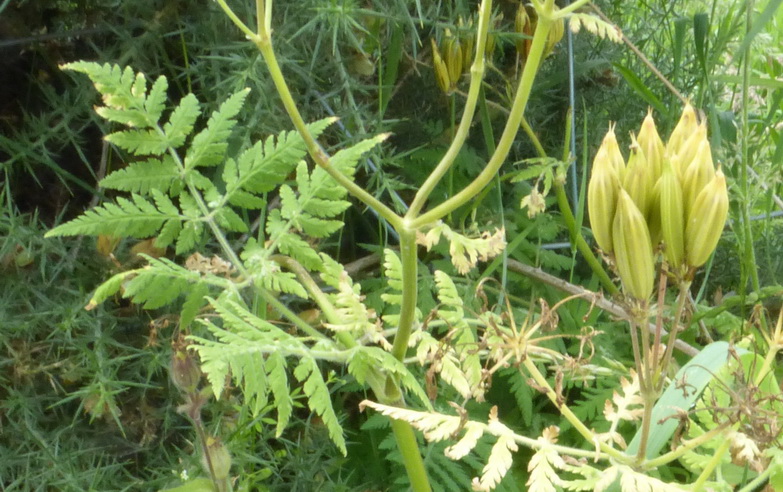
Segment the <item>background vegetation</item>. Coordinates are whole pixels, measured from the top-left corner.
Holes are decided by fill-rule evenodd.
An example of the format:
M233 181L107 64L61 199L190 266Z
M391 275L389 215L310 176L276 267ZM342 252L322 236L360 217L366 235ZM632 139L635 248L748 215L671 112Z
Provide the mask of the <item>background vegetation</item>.
M112 250L89 239L41 239L47 229L112 196L95 184L106 174L125 165L129 157L100 139L114 129L91 110L98 99L87 79L59 70L61 64L80 59L129 65L151 77L166 75L172 101L192 91L213 110L231 92L251 87L232 145L240 146L290 127L258 52L239 35L214 2L82 1L0 3L0 169L2 173L0 236L0 489L5 490L156 490L177 485L184 477L201 475L194 427L178 409L184 399L169 378L172 355L182 342L171 312L142 309L118 299L90 312L83 309L95 287L115 272L143 264L137 253L155 254L148 243L125 241ZM779 311L783 261L783 172L783 11L779 2L713 1L697 2L640 1L595 3L625 34L628 44L613 44L593 36L573 36L577 190L581 190L588 164L610 121L616 122L622 146L651 105L662 134L668 134L679 116L681 104L651 67L702 110L709 120L713 152L731 181L731 218L713 261L693 287L694 300L712 313L700 331L687 332L686 341L699 347L711 340L738 340L753 332L743 324L759 301L774 315ZM277 4L274 21L277 53L308 122L334 114L342 119L325 141L336 145L391 131L390 141L361 163L357 179L375 194L401 209L447 147L460 92L451 101L439 91L433 72L429 39L460 31L459 18L468 19L477 6L472 2L304 0ZM332 397L348 431L349 453L345 459L331 443L322 422L300 406L283 438L276 439L269 421L251 419L238 394L203 406L203 425L229 448L245 490L406 490L407 481L385 418L357 413L356 382L332 371L330 376L342 383ZM468 228L475 223L505 226L508 258L598 291L598 281L567 244L569 234L551 197L546 212L531 218L518 207L535 182L501 179L480 200L448 217L453 228ZM378 251L397 242L387 226L374 215L355 206L345 213L346 229L316 245L359 271L370 304L382 310ZM526 116L548 153L562 155L569 104L569 52L565 39L544 62ZM547 425L561 425L561 442L578 440L545 398L511 375L496 379L485 406L470 410L485 415L490 405L498 405L504 422L538 436ZM484 276L497 279L485 288L503 290L519 307L543 297L554 304L563 294L498 260L460 278L438 248L419 257L428 268L453 272L466 301L479 310L476 285ZM498 136L519 67L513 21L518 2L497 1L496 47L484 88L490 125ZM425 459L440 490L461 490L484 464L478 459L459 464L443 458L442 445L431 445ZM490 141L476 128L446 185L432 195L437 199L462 186L480 169ZM608 378L566 390L580 416L589 421L597 416L617 379ZM521 133L501 174L508 177L529 166L537 150ZM602 337L596 357L631 364L630 340L623 336ZM573 303L561 312L561 331L577 334L588 303ZM524 450L517 455L512 477L502 483L506 490L523 490L528 467ZM588 322L608 333L619 329L610 317L593 313ZM437 304L425 278L421 281L422 311ZM253 17L250 5L236 3L237 14ZM746 10L751 9L753 22L746 34ZM750 60L744 74L743 55L750 46ZM573 353L580 347L563 344L560 349ZM671 469L672 478L688 471Z

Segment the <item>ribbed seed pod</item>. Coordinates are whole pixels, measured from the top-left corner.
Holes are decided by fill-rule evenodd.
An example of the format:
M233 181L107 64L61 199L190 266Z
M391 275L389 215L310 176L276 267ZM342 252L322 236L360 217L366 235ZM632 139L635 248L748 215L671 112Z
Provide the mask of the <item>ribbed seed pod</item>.
M640 300L647 300L652 293L654 281L654 264L651 241L647 224L644 218L626 191L620 189L612 233L616 265L626 294Z
M652 109L648 109L648 113L643 122L637 140L648 163L648 167L652 169L653 181L655 182L659 179L662 173L665 150L664 144L658 133L652 114Z
M591 178L588 185L588 213L593 234L599 247L607 253L611 253L613 249L612 232L612 227L615 211L618 191L620 186L618 177L612 168L604 164L594 162Z
M496 38L493 32L496 26L501 23L504 17L502 13L501 13L496 16L492 18L490 22L489 31L487 35L485 46L485 54L487 61L491 63L494 53L496 42Z
M686 229L686 251L687 263L692 267L699 267L706 262L714 250L721 236L727 216L728 208L728 197L725 176L719 169L712 180L702 190L696 198L689 216Z
M663 173L659 182L660 200L661 234L664 244L664 257L672 268L678 268L683 262L685 258L685 213L681 185L670 163L665 162Z
M447 94L451 91L451 84L447 67L443 59L434 39L431 39L433 58L433 67L438 85L443 92Z
M625 162L619 147L614 130L614 124L610 124L609 129L606 134L599 149L599 153L602 148L606 154L606 159L608 163L615 171L620 179L623 180L625 175L626 167Z
M530 38L533 32L533 26L531 19L524 2L521 2L517 11L514 24L516 33L527 37L518 37L515 43L516 48L518 53L523 60L526 60L529 52L531 42Z
M660 186L660 179L658 179L653 189L649 213L647 217L648 230L650 234L651 244L654 250L659 245L662 239L661 226Z
M564 33L564 19L560 18L553 22L549 31L545 48L544 53L544 57L548 56L553 50L556 45L562 40ZM557 10L557 7L554 8Z
M703 139L694 158L686 169L682 179L683 194L685 210L690 211L693 206L697 196L706 185L714 179L715 173L710 146L707 140Z
M473 29L473 21L471 18L466 25L461 15L458 20L458 24L461 28L465 27L465 30L461 30L462 33L461 38L461 47L463 60L462 61L462 67L463 71L468 70L471 65L473 60L475 40L475 32Z
M708 143L707 134L706 123L702 123L697 126L693 134L690 136L682 143L678 152L678 161L680 166L679 171L679 175L682 180L683 175L698 154L703 143Z
M692 106L687 103L675 128L672 132L666 145L666 154L670 157L678 153L682 144L693 134L697 127L697 116Z
M645 218L649 216L653 194L654 182L649 168L644 155L634 137L630 149L630 154L626 169L625 176L623 180L623 187L633 200L639 210Z
M456 86L462 74L463 60L462 50L460 41L451 34L450 30L446 29L442 47L442 52L447 67L452 90Z

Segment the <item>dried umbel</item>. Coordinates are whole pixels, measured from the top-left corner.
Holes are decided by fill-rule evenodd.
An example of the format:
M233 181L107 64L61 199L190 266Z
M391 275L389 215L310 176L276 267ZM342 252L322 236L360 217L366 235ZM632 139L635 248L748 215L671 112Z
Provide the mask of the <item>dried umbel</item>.
M633 135L627 165L611 125L595 157L588 189L588 213L594 236L599 247L608 255L613 255L616 268L627 294L644 301L652 292L655 267L655 251L662 245L663 256L673 275L682 280L705 263L714 250L721 235L728 211L728 197L725 175L715 170L705 122L700 124L696 112L688 104L665 146L658 133L652 116L649 112L636 139Z

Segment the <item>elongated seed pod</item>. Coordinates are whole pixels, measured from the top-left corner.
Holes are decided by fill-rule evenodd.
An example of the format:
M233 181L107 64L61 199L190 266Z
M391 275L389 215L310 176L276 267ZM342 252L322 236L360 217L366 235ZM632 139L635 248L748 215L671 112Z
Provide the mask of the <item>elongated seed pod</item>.
M446 94L450 93L451 85L448 70L434 39L431 39L433 58L433 67L439 88Z
M716 247L722 233L728 213L728 196L725 176L719 169L710 183L705 186L696 198L692 209L690 213L686 229L686 255L688 264L692 267L702 266L708 259Z
M548 56L553 50L557 43L561 41L563 37L564 33L564 19L560 18L553 23L548 34L547 40L544 53L544 57Z
M661 233L664 244L664 257L671 267L678 269L685 259L685 212L680 182L672 168L670 163L665 162L663 173L659 182L660 200Z
M628 193L621 189L619 193L617 208L614 219L612 232L616 265L626 294L640 300L647 300L652 293L654 281L654 262L650 237L646 221L636 206Z
M678 162L680 167L678 171L680 178L682 179L685 172L699 153L700 149L704 143L708 144L706 123L702 123L697 126L693 134L686 139L681 145L678 151Z
M714 179L715 173L709 142L705 139L701 143L697 152L694 158L683 174L682 179L684 206L687 214L692 209L697 196L706 185Z
M446 66L448 70L449 78L451 85L451 89L455 88L462 74L463 60L462 49L460 40L457 38L447 29L443 41L442 51Z
M662 173L665 150L664 144L658 133L652 114L652 109L650 108L644 120L637 138L637 141L646 159L649 168L652 170L653 182L657 182Z
M591 177L588 186L588 213L593 234L598 246L607 253L611 253L613 249L612 232L612 225L614 217L618 191L620 187L619 180L613 169L607 165L594 164Z
M692 106L687 103L676 126L672 132L666 145L666 154L670 157L678 153L682 144L693 134L697 127L697 116Z
M627 191L642 214L646 219L649 215L653 194L654 183L652 174L644 155L635 139L630 148L630 154L623 182L623 188Z
M614 124L610 124L609 128L603 140L599 152L602 148L606 154L606 162L614 169L621 181L624 179L626 169L626 165L618 144L614 130Z

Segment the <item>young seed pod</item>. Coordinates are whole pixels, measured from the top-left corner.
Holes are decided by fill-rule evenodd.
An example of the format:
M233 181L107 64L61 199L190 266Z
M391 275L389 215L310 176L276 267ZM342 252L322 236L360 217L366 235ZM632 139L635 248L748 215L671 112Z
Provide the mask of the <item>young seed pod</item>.
M653 188L652 196L650 206L650 210L647 219L648 229L650 234L651 244L654 250L661 242L662 238L661 226L660 183L660 178L658 180Z
M448 72L452 90L455 88L462 74L463 60L462 49L460 41L447 28L443 39L442 50Z
M652 293L654 281L654 262L651 242L647 223L628 193L621 189L619 193L618 202L612 230L616 265L626 294L643 301L648 299Z
M552 23L550 30L548 34L547 40L544 52L544 58L550 55L556 45L562 40L564 33L564 19L560 18Z
M681 179L683 177L685 172L699 153L699 150L703 143L708 143L706 123L702 123L697 126L693 134L684 141L681 146L678 153L678 160L680 167L678 172Z
M194 354L186 350L177 349L173 352L170 363L170 376L173 383L178 389L185 393L191 393L195 391L199 385L202 374Z
M676 126L672 132L666 145L666 154L670 157L678 153L682 145L696 130L698 122L696 113L690 103L687 103Z
M461 15L458 21L459 28L465 28L466 30L462 32L461 37L462 65L463 71L468 70L473 62L474 49L476 33L473 29L473 21L471 18L466 25Z
M607 253L611 253L613 249L612 232L612 225L615 213L618 190L620 186L618 177L612 168L604 165L594 163L591 178L588 184L588 214L594 237L599 247ZM595 159L598 160L598 154Z
M687 214L692 210L696 198L701 191L715 176L714 166L711 154L711 149L708 141L705 138L701 143L697 152L694 158L683 174L682 181L684 205Z
M670 266L678 269L685 259L685 211L680 183L670 163L665 161L663 173L659 182L660 200L661 233L664 244L664 257Z
M220 480L225 480L229 475L232 462L232 458L227 448L220 439L211 436L207 438L206 452L209 454L209 462L206 455L202 455L202 466L207 473L210 473L210 463L212 468L211 472L214 473L214 478Z
M658 133L652 114L652 109L650 108L644 120L637 138L637 141L643 152L647 161L648 165L652 171L653 181L657 182L662 173L665 150L664 144Z
M716 247L722 233L728 213L728 196L725 176L719 168L712 180L701 191L695 200L686 227L686 250L687 262L692 268L702 266L708 259Z
M516 34L527 36L525 37L519 36L515 43L516 49L520 57L525 61L529 52L533 30L533 24L524 2L521 2L516 13L514 26Z
M626 165L618 144L614 130L614 124L610 124L609 128L602 142L599 152L603 149L606 156L605 158L608 165L614 169L620 179L623 180L626 172ZM598 154L596 158L597 161Z
M447 67L436 44L434 39L431 39L433 58L433 67L439 88L447 95L451 89L451 84Z
M630 150L630 154L623 182L623 187L631 197L639 210L645 218L649 216L655 183L644 155L636 140L632 136L633 141Z

